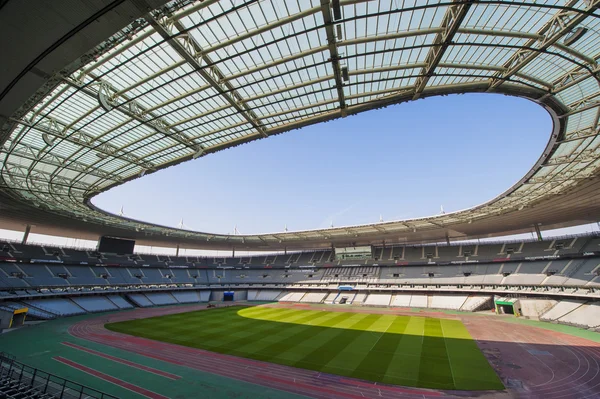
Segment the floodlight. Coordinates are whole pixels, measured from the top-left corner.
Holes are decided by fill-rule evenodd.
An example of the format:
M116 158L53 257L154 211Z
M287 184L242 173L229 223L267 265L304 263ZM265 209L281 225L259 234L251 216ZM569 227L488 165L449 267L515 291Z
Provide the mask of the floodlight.
M42 138L46 145L51 146L53 146L55 138L46 133L43 133L42 136Z
M584 36L587 31L587 28L583 27L580 26L575 29L567 34L565 37L563 41L564 45L569 46L573 45L576 42Z

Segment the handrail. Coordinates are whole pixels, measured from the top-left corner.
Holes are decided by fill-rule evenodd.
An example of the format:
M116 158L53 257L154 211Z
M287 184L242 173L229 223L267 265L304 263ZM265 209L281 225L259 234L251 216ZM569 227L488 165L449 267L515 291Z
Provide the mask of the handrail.
M81 399L85 398L96 399L118 399L116 397L94 389L41 370L16 361L14 356L0 352L0 375L8 378L23 385L33 388L42 393L51 395L58 399Z

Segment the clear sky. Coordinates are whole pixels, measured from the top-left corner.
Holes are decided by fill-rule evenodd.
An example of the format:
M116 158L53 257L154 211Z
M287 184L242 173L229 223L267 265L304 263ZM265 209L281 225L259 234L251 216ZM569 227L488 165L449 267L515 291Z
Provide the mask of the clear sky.
M494 94L470 94L429 98L305 128L240 146L176 166L135 180L96 197L92 202L105 210L116 213L123 207L125 215L132 218L174 227L183 219L187 229L232 234L235 225L241 234L282 231L286 225L291 230L311 229L338 226L377 222L382 215L384 221L433 215L439 213L442 205L447 213L480 204L500 194L521 178L533 165L546 145L552 125L550 117L541 107L527 100Z

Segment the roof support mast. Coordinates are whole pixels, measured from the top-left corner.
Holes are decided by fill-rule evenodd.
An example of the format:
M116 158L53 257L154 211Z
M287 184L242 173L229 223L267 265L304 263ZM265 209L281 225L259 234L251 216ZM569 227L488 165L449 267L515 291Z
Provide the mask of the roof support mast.
M418 99L425 88L429 80L433 75L436 68L440 62L445 52L451 43L453 38L458 30L473 2L462 3L449 6L443 18L440 26L442 30L436 34L433 45L425 59L425 65L421 71L420 77L416 80L413 100Z

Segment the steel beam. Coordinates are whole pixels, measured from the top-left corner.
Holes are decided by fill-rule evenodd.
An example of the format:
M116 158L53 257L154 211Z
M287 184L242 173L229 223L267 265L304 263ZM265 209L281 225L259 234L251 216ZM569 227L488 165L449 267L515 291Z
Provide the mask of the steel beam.
M152 15L148 14L144 17L158 34L183 58L198 72L206 82L210 85L245 119L254 127L261 136L265 137L269 136L255 113L249 109L241 96L229 82L223 80L224 75L213 63L213 62L191 35L182 35L177 33L185 29L178 21L174 21L171 25L168 20L158 21ZM213 67L205 68L201 65L201 61Z
M413 100L418 99L441 60L445 52L450 45L454 36L457 32L462 22L465 18L471 6L472 2L462 3L455 0L456 4L450 5L443 17L440 27L441 31L437 33L433 42L433 47L431 47L425 59L426 66L421 70L420 76L415 83L415 90Z
M130 118L130 120L124 122L120 125L124 125L134 120L136 120L142 124L147 126L163 136L168 137L181 144L189 148L193 153L200 149L198 145L192 142L188 137L174 129L170 129L168 122L162 119L150 112L135 101L130 101L128 97L124 95L114 95L117 91L113 89L111 85L95 77L97 84L84 86L81 82L66 78L65 82L76 88L81 92L92 98L97 99L101 96L101 90L107 91L106 97L113 107L111 110L121 113ZM100 139L105 135L114 130L114 128L95 138ZM126 102L126 106L121 106L120 101ZM124 150L127 146L119 149Z
M338 97L340 111L342 116L345 116L345 112L346 104L340 62L340 57L337 49L336 40L334 29L334 24L330 0L321 0L321 11L324 21L328 48L330 57L329 56L334 76L336 89Z
M560 116L560 118L565 118L600 106L600 91L595 93L591 94L572 103L568 105L570 111Z
M141 167L152 168L154 166L130 154L125 154L120 152L117 147L107 142L98 142L93 135L88 134L80 130L76 130L68 124L57 119L47 116L41 118L35 122L16 120L15 122L31 129L35 129L39 131L82 147L87 148L101 154L119 159L128 162L133 163ZM46 147L45 151L50 152L51 148Z
M498 73L490 80L488 91L492 91L503 83L509 78L522 69L534 60L545 50L556 43L589 16L585 13L579 13L566 9L574 7L579 3L579 0L569 0L565 5L565 9L561 9L537 32L542 37L539 39L531 39L523 45L523 47L513 54L510 58L504 65L506 71ZM600 2L600 0L591 0L583 11L589 11L596 7Z

